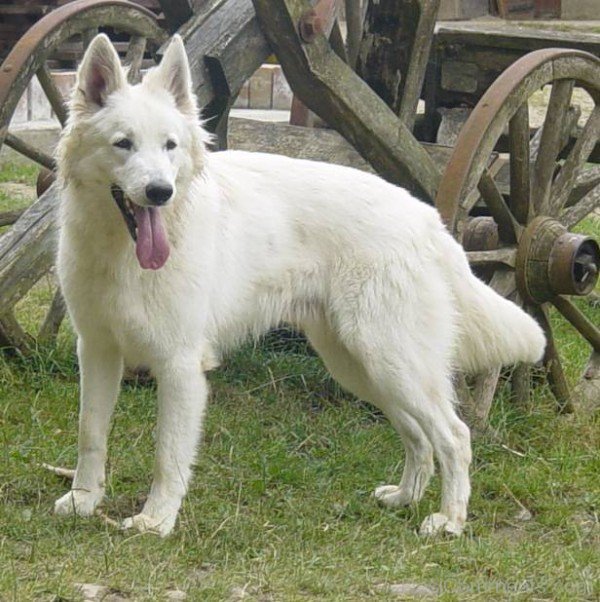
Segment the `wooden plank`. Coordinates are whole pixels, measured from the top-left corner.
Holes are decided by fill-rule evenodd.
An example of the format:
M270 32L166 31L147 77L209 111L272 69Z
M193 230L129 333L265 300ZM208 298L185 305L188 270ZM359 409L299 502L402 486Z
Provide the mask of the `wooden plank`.
M306 128L281 123L263 122L254 120L230 117L228 140L228 147L232 149L279 154L290 157L331 163L355 168L374 173L374 169L370 165L343 136L334 130L321 128ZM449 146L424 143L423 147L437 165L445 166L454 150Z
M41 196L39 200L29 207L13 227L0 238L0 315L7 313L51 267L54 261L57 233L55 219L59 198L57 187L53 185Z
M363 39L358 57L357 70L360 75L400 118L408 128L412 130L420 97L432 43L434 27L440 0L407 0L400 2L393 0L380 0L379 2L369 3L365 20Z
M528 52L545 48L574 48L586 51L600 57L600 34L592 33L545 31L532 28L520 28L508 25L502 26L480 22L476 23L446 24L436 27L433 57L428 73L428 114L432 115L434 107L473 106L504 70ZM463 76L455 81L450 75L458 70ZM468 89L465 89L465 73L469 76L467 80ZM442 86L442 73L448 74Z
M390 181L406 188L416 196L432 204L440 179L440 171L423 148L406 127L368 85L332 52L324 36L320 34L311 44L302 44L297 31L297 22L311 5L302 0L253 0L264 32L281 63L289 83L302 102L343 135L373 166L379 174Z
M172 34L176 31L193 16L193 8L190 0L159 0L159 3L165 16L169 30Z
M435 35L436 46L454 46L460 53L461 47L469 46L495 49L499 55L502 51L515 50L521 54L542 48L554 47L559 48L575 48L600 56L600 34L580 31L553 31L534 28L521 28L514 26L500 26L492 24L478 22L476 23L445 24L436 26Z
M206 106L217 97L236 96L244 83L258 68L272 52L260 29L251 0L212 0L201 5L196 13L179 31L183 39L189 59L196 93L200 106Z

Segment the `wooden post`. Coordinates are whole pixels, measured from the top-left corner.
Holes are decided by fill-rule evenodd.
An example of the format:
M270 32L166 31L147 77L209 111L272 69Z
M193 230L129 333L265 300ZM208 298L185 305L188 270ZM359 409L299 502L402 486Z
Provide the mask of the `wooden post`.
M253 0L264 33L278 57L289 83L302 102L343 135L373 166L380 175L392 182L401 185L426 202L432 202L439 183L440 175L438 169L427 153L407 128L381 99L331 49L324 35L318 35L312 43L303 44L298 35L298 24L300 17L311 7L305 0Z
M413 128L433 39L434 26L439 6L439 0L407 0L400 2L393 0L371 0L368 5L364 28L364 32L357 64L357 70L360 75L399 117L409 129Z
M158 0L165 16L169 30L172 33L176 32L181 26L193 16L193 9L190 0Z

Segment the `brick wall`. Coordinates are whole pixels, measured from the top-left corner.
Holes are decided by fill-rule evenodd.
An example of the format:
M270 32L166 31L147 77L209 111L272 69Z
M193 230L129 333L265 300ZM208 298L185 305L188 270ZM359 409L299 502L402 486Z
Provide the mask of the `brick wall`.
M235 103L236 108L269 110L270 109L289 110L291 105L292 93L279 65L263 65L244 85ZM18 104L11 123L16 125L34 121L53 119L52 111L37 78L33 78ZM75 82L75 73L71 71L55 71L53 76L57 85L66 98Z

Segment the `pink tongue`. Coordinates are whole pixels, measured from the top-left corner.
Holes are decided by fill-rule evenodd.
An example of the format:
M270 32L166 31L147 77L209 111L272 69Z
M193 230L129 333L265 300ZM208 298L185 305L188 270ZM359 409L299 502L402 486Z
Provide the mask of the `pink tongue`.
M136 254L141 267L145 269L151 269L156 270L161 268L165 263L169 256L169 246L161 214L159 209L155 207L146 208L135 205L135 216L137 224L137 231Z

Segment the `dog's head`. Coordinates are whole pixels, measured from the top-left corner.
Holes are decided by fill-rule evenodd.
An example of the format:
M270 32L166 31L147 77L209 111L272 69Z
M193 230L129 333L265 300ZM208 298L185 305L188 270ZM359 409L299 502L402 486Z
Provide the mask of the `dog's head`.
M125 224L136 243L137 258L143 268L159 269L165 263L169 253L169 247L161 208L178 202L178 191L185 190L195 175L201 173L204 163L206 134L200 126L187 57L180 36L175 36L169 45L159 66L149 71L140 84L130 86L116 51L106 36L102 34L95 37L88 48L78 70L76 85L71 99L69 121L59 148L59 176L63 181L110 191L123 216Z

